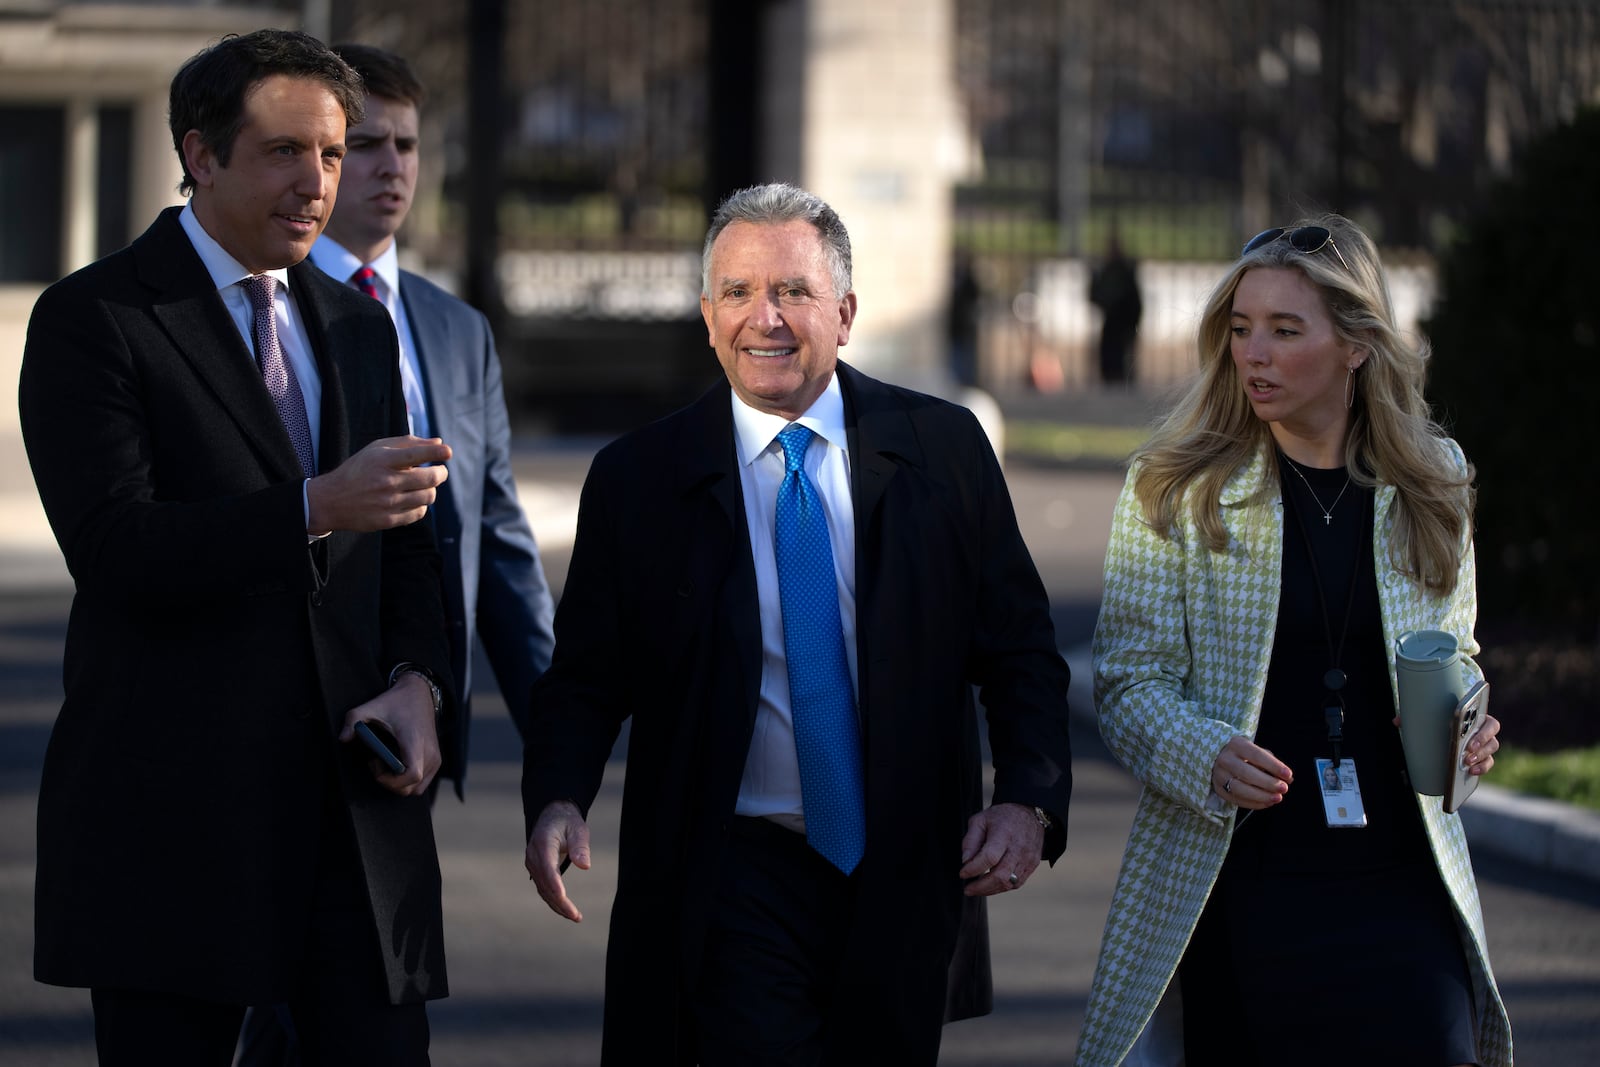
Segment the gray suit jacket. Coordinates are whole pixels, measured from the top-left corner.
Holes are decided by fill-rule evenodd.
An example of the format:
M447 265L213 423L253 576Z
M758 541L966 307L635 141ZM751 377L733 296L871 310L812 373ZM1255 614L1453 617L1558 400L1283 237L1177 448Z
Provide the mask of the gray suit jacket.
M479 311L418 275L402 271L400 293L417 348L432 435L442 438L453 450L449 474L431 515L444 566L444 594L454 675L457 685L460 732L453 759L441 774L455 780L459 796L466 772L474 634L480 638L519 735L524 732L533 683L550 663L554 640L552 629L553 602L531 528L518 501L511 463L511 440L499 358L487 321Z

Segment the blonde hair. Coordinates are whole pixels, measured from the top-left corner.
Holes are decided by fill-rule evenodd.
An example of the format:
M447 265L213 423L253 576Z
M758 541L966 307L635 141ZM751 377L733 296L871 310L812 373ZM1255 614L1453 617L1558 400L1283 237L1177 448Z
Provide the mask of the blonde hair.
M1357 486L1393 485L1397 492L1391 553L1393 567L1440 596L1454 589L1473 510L1472 467L1460 472L1447 462L1442 430L1432 418L1422 393L1429 351L1426 342L1411 343L1396 330L1390 296L1375 245L1359 227L1339 215L1302 220L1286 229L1320 225L1332 235L1329 244L1310 254L1296 250L1286 238L1272 241L1242 256L1213 290L1198 327L1199 377L1136 455L1135 491L1146 523L1162 537L1173 537L1185 502L1203 543L1212 551L1223 551L1229 542L1219 507L1222 487L1259 452L1266 452L1269 478L1246 502L1258 501L1277 483L1277 461L1268 424L1256 417L1244 393L1230 351L1231 310L1236 289L1245 273L1256 268L1290 268L1300 271L1319 290L1339 338L1368 350L1369 356L1355 375L1354 403L1345 448L1345 463Z

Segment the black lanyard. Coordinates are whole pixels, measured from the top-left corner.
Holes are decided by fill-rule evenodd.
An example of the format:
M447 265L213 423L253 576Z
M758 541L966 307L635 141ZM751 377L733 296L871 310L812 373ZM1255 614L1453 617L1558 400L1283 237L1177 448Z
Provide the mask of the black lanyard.
M1292 483L1284 487L1285 506L1294 516L1309 558L1331 664L1323 678L1325 697L1324 717L1333 754L1333 763L1336 768L1340 765L1345 711L1342 691L1346 683L1346 675L1339 666L1353 608L1356 589L1359 582L1361 563L1365 555L1359 541L1350 579L1346 605L1337 647L1334 642L1325 593L1315 550L1299 508L1289 498L1292 494ZM1361 504L1357 520L1358 538L1364 536L1367 494L1359 493ZM1280 477L1281 482L1288 483L1289 479ZM1280 452L1280 460L1287 460Z

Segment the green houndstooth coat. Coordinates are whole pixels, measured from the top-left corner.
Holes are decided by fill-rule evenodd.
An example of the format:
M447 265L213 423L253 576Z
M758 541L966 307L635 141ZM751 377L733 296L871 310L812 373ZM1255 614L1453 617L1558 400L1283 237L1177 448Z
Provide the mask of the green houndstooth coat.
M1268 671L1282 576L1282 508L1278 486L1268 483L1265 452L1229 481L1220 498L1231 543L1221 554L1206 549L1184 509L1175 540L1162 540L1142 522L1131 471L1117 505L1105 570L1105 592L1093 645L1095 697L1102 735L1113 752L1144 784L1104 934L1077 1055L1081 1067L1183 1063L1181 1004L1173 978L1228 850L1236 807L1220 804L1209 781L1214 756L1234 734L1255 735ZM1440 797L1416 797L1436 862L1453 901L1471 971L1480 1023L1479 1054L1483 1067L1509 1067L1512 1061L1510 1025L1489 964L1479 899L1459 816L1443 814ZM1379 596L1393 684L1395 637L1409 629L1438 628L1456 635L1463 651L1462 670L1475 679L1475 576L1470 534L1454 593L1441 600L1393 569L1389 561L1394 487L1380 486L1376 493L1374 556L1379 572ZM1464 471L1462 450L1449 440L1448 461ZM1245 504L1264 485L1262 497Z

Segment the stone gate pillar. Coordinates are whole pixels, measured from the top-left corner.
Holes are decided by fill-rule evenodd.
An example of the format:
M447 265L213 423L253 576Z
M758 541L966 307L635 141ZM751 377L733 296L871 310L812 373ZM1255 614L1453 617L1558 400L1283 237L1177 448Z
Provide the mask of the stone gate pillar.
M766 83L757 150L764 178L794 181L823 197L839 211L851 233L854 255L854 287L860 300L860 315L845 357L869 373L932 391L947 391L945 310L950 274L952 187L965 154L953 78L951 0L780 0L769 12L763 46Z

